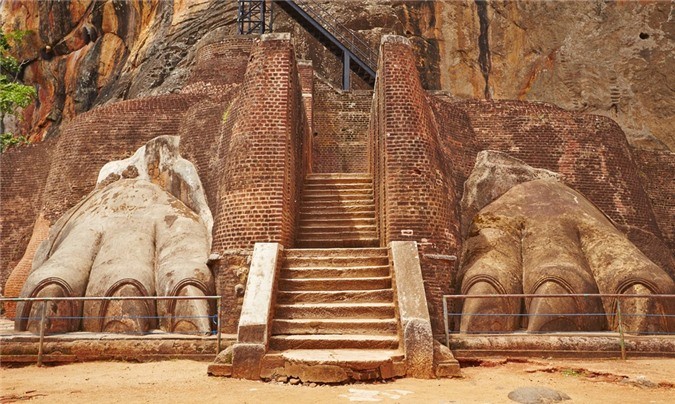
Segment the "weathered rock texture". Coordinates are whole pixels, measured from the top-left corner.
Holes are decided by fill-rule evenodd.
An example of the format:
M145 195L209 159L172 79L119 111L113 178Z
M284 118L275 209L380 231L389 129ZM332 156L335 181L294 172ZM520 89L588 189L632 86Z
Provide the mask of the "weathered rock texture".
M19 297L141 296L209 296L215 291L213 277L206 264L210 250L212 220L195 167L178 155L178 137L163 136L153 139L129 159L109 163L100 171L98 187L56 221L35 254L32 263L32 270L25 281ZM157 327L156 314L161 317L159 326L166 331L180 330L205 333L210 331L208 300L178 301L115 301L55 302L48 305L48 332L75 331L81 329L88 331L143 332ZM16 329L38 331L42 303L19 302L17 309Z
M383 34L397 34L409 37L418 55L416 64L426 88L446 90L459 97L467 97L545 101L576 111L597 113L611 117L619 123L634 146L675 150L671 118L675 112L672 57L674 28L672 4L663 1L623 2L590 1L576 2L512 2L491 0L429 1L407 1L371 0L366 2L341 1L321 2L339 21L362 36L376 49ZM21 59L28 61L24 76L27 82L38 84L40 102L28 109L26 124L33 139L55 131L59 123L104 102L167 93L181 88L193 63L199 39L206 35L235 33L236 2L213 0L131 2L78 0L70 2L4 1L1 11L5 23L3 29L30 29L34 31L19 52ZM297 58L312 60L317 71L339 86L341 61L276 6L275 30L292 33L297 39ZM353 81L358 89L366 86L354 74Z
M489 204L473 217L464 246L459 279L462 294L634 294L671 294L675 289L675 283L669 275L653 263L619 232L605 216L584 197L553 178L539 179L534 179L514 186L493 202L486 198ZM672 301L646 298L536 298L507 298L467 299L463 307L460 331L467 332L513 331L523 327L532 332L557 330L574 331L593 331L617 328L617 299L621 306L624 327L632 332L667 332L673 330L675 323L659 315L675 312ZM563 314L603 312L607 315L570 317ZM530 317L506 316L486 316L486 314L521 314L521 310Z

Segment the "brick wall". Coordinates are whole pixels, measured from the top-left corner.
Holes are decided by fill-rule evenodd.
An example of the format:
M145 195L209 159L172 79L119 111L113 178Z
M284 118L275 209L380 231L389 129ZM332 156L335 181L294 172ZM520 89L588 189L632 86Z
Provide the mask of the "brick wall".
M235 333L241 307L241 299L252 248L255 242L278 242L289 248L293 245L295 234L295 221L301 181L305 174L305 162L308 155L306 140L310 134L304 106L301 84L290 37L269 34L254 44L242 83L223 99L224 111L217 116L221 123L212 153L212 164L206 176L214 219L214 251L224 256L216 266L218 290L223 299L223 331ZM198 144L195 140L192 149L197 161L206 158L197 156Z
M252 247L255 242L279 242L286 246L292 245L294 234L293 228L297 193L296 179L302 165L303 151L302 146L306 128L298 76L290 39L267 36L254 47L242 86L228 113L227 119L231 125L231 133L223 135L229 145L219 187L219 210L214 229L214 248L223 250Z
M385 36L380 49L379 70L373 103L371 126L370 165L375 178L378 224L382 243L398 240L416 240L419 244L425 288L434 332L442 332L442 309L441 296L451 292L455 264L448 256L459 254L460 243L457 210L462 184L457 182L455 170L446 160L443 151L445 142L439 134L439 126L425 91L422 87L416 67L416 57L408 40L401 37Z
M341 172L368 172L367 146L368 130L373 92L368 90L356 90L345 92L335 89L324 79L317 75L314 87L314 128L312 159L312 171L318 173Z
M0 288L4 294L5 284L9 275L21 258L30 239L35 221L42 205L42 196L52 157L51 151L55 143L53 139L41 143L11 148L0 155L0 238L2 242L0 246Z
M633 154L638 167L640 168L645 189L649 197L660 229L671 251L675 251L675 183L674 179L675 171L675 153L664 151L655 151L634 149Z

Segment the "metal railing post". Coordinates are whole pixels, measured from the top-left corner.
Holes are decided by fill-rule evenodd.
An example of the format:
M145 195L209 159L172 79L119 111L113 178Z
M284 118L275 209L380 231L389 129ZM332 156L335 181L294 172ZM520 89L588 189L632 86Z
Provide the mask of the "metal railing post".
M218 355L221 351L221 339L222 335L221 328L221 311L222 297L219 296L217 299L217 350L216 355Z
M48 302L44 300L41 311L40 328L39 345L37 363L37 367L41 367L43 363L43 347L45 330L46 316L46 310Z
M443 314L444 326L446 341L446 345L448 348L450 347L449 342L449 332L448 313L448 309L447 300L446 296L443 296L442 300L443 306Z
M620 337L621 358L622 360L626 360L626 355L625 344L623 328L622 321L621 311L620 298L617 298L617 310L618 326Z

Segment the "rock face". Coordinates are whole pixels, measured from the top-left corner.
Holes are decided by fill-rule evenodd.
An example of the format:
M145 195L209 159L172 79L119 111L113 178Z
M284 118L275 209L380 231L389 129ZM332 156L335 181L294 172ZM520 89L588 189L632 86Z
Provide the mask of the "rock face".
M580 194L554 179L536 179L516 185L484 208L474 217L464 244L459 276L462 294L474 295L487 294L615 294L632 295L669 294L675 292L675 283L670 276L647 258L592 204ZM552 331L594 331L618 328L617 303L621 306L624 328L633 332L671 331L675 328L673 320L659 315L673 312L672 302L650 298L615 298L541 297L521 298L467 298L463 307L460 331L465 332L513 331L525 327L529 332ZM600 315L568 316L576 313L605 313ZM507 315L486 317L487 313Z
M566 109L609 116L620 124L633 146L675 151L675 139L669 118L675 113L672 55L675 31L672 4L661 1L623 2L592 1L576 2L514 2L487 0L438 1L434 2L371 0L367 2L321 2L339 21L362 35L375 50L382 34L399 34L409 37L420 57L416 62L426 88L449 91L453 96L551 102ZM5 30L28 29L33 31L19 51L20 58L27 62L24 75L26 82L38 85L39 102L26 110L25 129L35 141L57 130L59 123L93 107L110 101L167 93L181 87L193 62L198 40L205 35L221 35L235 32L236 2L214 0L129 2L80 0L70 2L30 1L4 2L0 10ZM276 7L275 30L294 33L299 58L312 60L317 71L338 85L340 78L340 60ZM366 85L353 78L358 88Z
M19 297L140 296L204 296L214 293L214 280L206 264L210 248L211 217L195 167L178 155L178 137L165 136L154 139L129 159L108 164L101 170L99 187L57 221L35 255L32 268ZM159 328L168 331L210 332L209 305L206 300L162 301L140 300L22 303L17 306L16 329L38 331L41 305L48 304L48 332L77 331L80 327L80 316L85 316L81 326L84 331L128 332L144 332L158 327L155 316L160 315Z

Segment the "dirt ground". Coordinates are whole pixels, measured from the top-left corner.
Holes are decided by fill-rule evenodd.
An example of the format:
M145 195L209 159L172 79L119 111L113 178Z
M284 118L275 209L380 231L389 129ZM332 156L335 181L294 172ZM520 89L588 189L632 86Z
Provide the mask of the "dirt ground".
M514 403L508 397L509 392L519 387L528 386L548 387L563 392L572 399L565 403L675 403L675 359L643 359L626 361L616 360L573 361L569 360L532 360L525 362L491 361L462 368L462 379L428 380L400 379L391 382L332 386L324 385L315 386L282 384L277 382L259 382L210 377L206 373L207 363L182 360L146 363L97 362L42 367L30 366L0 369L0 403L8 403L26 400L33 402L64 403L120 402L131 403L181 402L226 403L338 403L363 402L440 404L445 403Z

